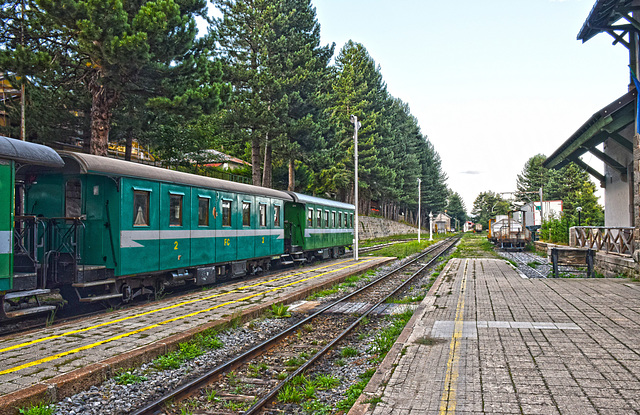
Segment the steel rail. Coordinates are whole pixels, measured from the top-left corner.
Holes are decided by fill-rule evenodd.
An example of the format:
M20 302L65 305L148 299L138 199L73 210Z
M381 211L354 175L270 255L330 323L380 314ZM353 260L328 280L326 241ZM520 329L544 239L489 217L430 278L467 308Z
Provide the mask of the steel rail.
M354 329L359 326L360 322L379 306L383 304L390 298L394 296L415 278L423 273L425 269L432 265L439 257L456 243L456 238L452 243L447 246L439 253L422 266L419 270L412 274L404 283L397 287L389 294L365 311L361 316L317 353L299 367L286 378L273 388L269 393L264 396L245 412L244 415L250 415L254 414L264 407L270 400L274 398L285 385L295 377L304 372L315 363L327 352L333 348L336 344L342 340ZM410 263L415 263L419 259L425 256L423 255Z
M404 269L442 247L442 244L434 244L415 258L381 276L375 280L356 290L330 303L306 318L228 361L221 364L195 379L182 385L178 388L132 413L132 415L139 415L160 414L165 403L171 400L175 401L190 395L193 391L204 387L211 382L211 379L226 371L235 369L245 361L257 356L273 347L282 339L293 333L298 329L340 302L344 301L366 290L374 285ZM276 386L276 393L293 377L293 373ZM444 252L448 250L458 239L453 237L454 241L428 263L429 265ZM329 349L325 347L308 361L315 361ZM365 315L386 300L385 299L369 309ZM421 270L429 266L425 264ZM354 326L346 329L350 331ZM270 399L273 394L269 393ZM414 274L409 280L415 277ZM298 369L294 373L299 373ZM248 411L244 413L254 413ZM335 340L331 344L335 344Z

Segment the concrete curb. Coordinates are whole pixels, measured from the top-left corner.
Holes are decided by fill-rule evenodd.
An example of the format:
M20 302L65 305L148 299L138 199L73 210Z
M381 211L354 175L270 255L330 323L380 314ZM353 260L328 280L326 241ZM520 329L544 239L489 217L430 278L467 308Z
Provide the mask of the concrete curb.
M355 403L349 411L347 415L364 415L372 410L370 400L377 398L381 398L385 388L391 377L399 361L402 357L404 348L408 344L415 327L424 317L427 312L432 310L435 299L435 294L446 274L448 274L451 262L450 260L445 267L440 273L425 297L416 310L411 318L382 362Z
M100 384L114 375L118 369L135 367L152 360L161 355L178 349L179 345L192 339L197 333L209 329L221 328L230 323L234 318L240 317L242 322L257 318L274 304L288 304L306 298L316 292L329 288L335 284L343 281L348 277L375 267L380 267L396 259L389 258L381 262L373 264L363 263L357 267L315 286L301 289L281 298L247 308L237 315L230 316L204 324L198 327L122 354L52 378L6 395L0 396L0 415L18 415L18 408L45 402L57 402L89 388Z

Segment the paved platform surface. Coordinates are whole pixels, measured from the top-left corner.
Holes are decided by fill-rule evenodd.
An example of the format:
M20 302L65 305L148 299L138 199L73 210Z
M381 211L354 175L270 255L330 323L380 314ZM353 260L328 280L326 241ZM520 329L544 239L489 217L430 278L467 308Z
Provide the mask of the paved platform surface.
M440 283L422 303L350 414L475 414L488 413L511 414L640 414L640 284L621 279L525 279L503 260L487 259L452 259L441 275ZM366 402L379 401L374 405Z
M348 276L385 263L394 258L371 257L355 262L351 259L336 260L248 281L242 281L166 300L143 305L88 318L71 323L8 337L0 338L0 414L4 408L29 399L58 400L103 380L117 369L130 367L176 348L178 343L186 341L203 328L212 327L239 315L256 316L274 303L295 301L306 297L314 290L329 287Z

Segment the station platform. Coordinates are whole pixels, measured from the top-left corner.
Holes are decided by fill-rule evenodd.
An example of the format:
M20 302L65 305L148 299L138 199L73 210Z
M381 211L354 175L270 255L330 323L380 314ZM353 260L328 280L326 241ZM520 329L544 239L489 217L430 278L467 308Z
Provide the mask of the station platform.
M640 284L626 279L528 279L516 272L507 261L494 259L451 259L349 414L399 415L418 414L631 414L640 412Z
M33 402L55 402L104 381L118 370L130 368L178 348L178 344L189 340L197 333L208 328L219 327L239 317L245 320L257 317L276 303L286 304L306 298L312 293L332 286L350 276L384 264L395 259L384 257L366 257L357 262L350 259L335 260L249 280L241 280L201 291L81 319L70 323L0 338L0 414L14 414L17 408Z

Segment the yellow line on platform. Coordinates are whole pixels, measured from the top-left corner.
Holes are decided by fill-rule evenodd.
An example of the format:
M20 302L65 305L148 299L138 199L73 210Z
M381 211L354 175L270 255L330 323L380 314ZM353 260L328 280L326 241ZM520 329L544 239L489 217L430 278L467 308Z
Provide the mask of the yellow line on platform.
M374 259L368 259L334 270L325 272L317 275L293 282L258 293L255 293L245 297L219 304L215 306L184 315L172 318L158 323L116 336L74 349L34 361L25 364L0 371L0 375L11 373L51 361L82 351L86 350L117 340L155 328L165 324L173 322L217 309L224 306L248 300L252 298L280 290L334 272L346 269L357 265L371 261Z
M7 369L0 371L0 375L4 375L35 366L66 356L96 347L117 340L155 328L165 324L195 316L201 313L205 313L227 305L238 303L246 300L290 287L300 283L314 279L330 273L350 268L356 265L368 262L373 260L373 258L362 261L331 271L324 272L315 276L306 278L296 281L258 293L252 294L245 297L219 304L209 308L162 321L158 323L103 340L60 353ZM340 263L349 262L350 261L344 261Z
M455 414L456 404L456 393L457 381L459 374L460 346L463 329L464 299L466 287L469 258L466 261L460 288L458 301L457 305L454 330L449 349L449 358L447 364L447 371L445 379L444 387L439 410L439 415L451 414Z
M269 283L276 282L285 279L324 269L331 266L343 264L352 261L348 260L305 271L302 271L297 273L291 274L261 282L236 288L232 290L221 293L211 295L206 297L195 299L185 301L172 305L117 319L80 329L68 331L63 333L42 338L18 344L0 349L0 353L9 351L46 341L57 339L63 337L85 332L128 320L145 316L158 312L168 310L186 305L208 300L225 295L236 293L242 290L252 288Z

